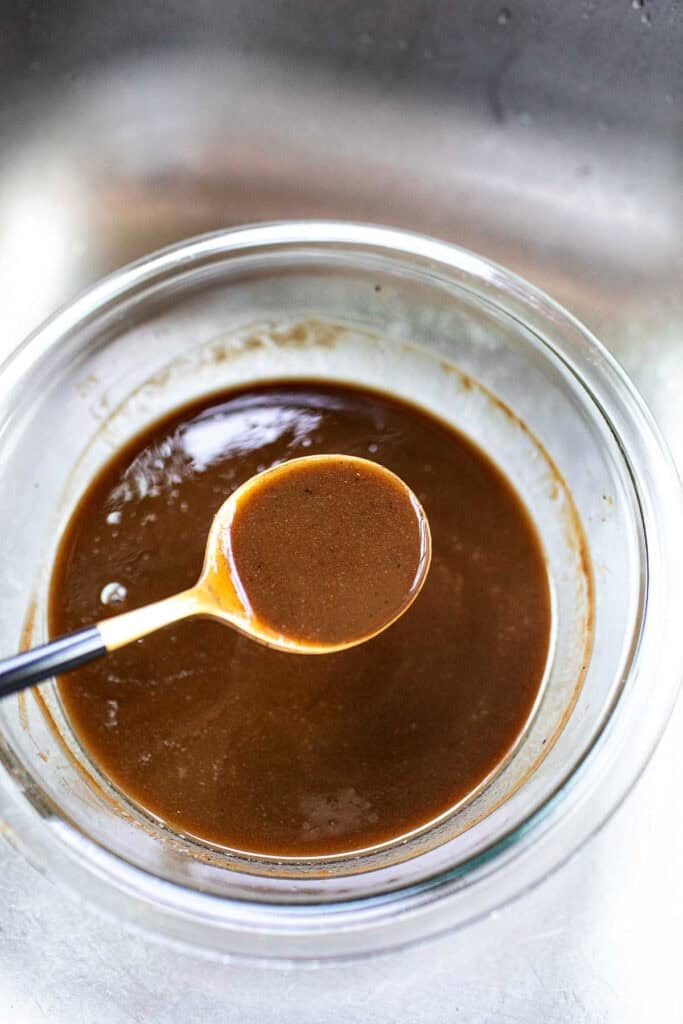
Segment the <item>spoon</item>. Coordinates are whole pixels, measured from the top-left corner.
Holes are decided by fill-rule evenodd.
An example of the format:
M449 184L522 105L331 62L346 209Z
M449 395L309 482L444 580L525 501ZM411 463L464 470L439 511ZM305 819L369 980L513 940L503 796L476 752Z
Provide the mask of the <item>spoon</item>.
M399 618L411 605L423 586L431 560L431 538L427 518L416 496L400 478L375 462L353 456L319 455L294 459L253 476L231 494L215 515L208 535L203 568L197 584L187 590L148 605L106 619L44 645L0 661L0 696L8 695L57 674L68 672L168 625L192 617L207 617L225 624L263 645L292 654L326 654L344 650L375 637Z

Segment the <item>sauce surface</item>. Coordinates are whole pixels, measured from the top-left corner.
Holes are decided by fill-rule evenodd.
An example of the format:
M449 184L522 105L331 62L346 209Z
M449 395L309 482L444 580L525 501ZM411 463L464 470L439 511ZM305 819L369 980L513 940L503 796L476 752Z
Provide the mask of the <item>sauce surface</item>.
M392 474L374 462L342 456L295 459L255 479L240 496L232 518L223 535L223 568L238 584L241 597L256 625L294 640L325 644L350 643L377 633L409 606L423 579L428 549L428 535L423 513L410 490Z
M425 824L466 798L510 752L529 718L541 684L549 644L550 600L543 554L532 522L512 487L490 460L464 437L424 411L383 394L316 382L263 385L212 397L177 411L132 441L105 466L83 496L63 536L51 583L49 628L54 636L190 587L199 577L210 520L231 491L261 470L291 457L334 452L365 457L388 467L410 486L424 507L432 533L432 564L422 591L407 612L385 632L357 648L324 656L294 655L270 650L213 621L182 622L84 667L59 682L61 697L77 737L101 770L132 799L177 830L223 846L263 855L305 857L344 853L391 840Z

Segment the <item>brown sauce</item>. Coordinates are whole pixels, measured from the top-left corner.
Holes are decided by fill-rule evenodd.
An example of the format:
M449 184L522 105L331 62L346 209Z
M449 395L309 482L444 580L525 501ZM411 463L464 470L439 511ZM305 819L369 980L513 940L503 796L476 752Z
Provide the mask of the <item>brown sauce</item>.
M222 539L223 572L236 581L252 622L260 628L295 640L323 644L351 643L378 632L405 610L422 581L427 555L427 537L423 514L411 491L396 477L374 462L337 455L293 460L256 478L240 499Z
M301 857L344 853L397 838L449 810L484 781L514 746L532 711L543 676L550 631L549 589L542 551L533 524L511 486L490 460L464 437L419 408L378 393L315 382L262 385L207 398L156 423L112 459L87 489L65 532L54 569L50 597L50 628L53 636L188 588L199 577L210 519L232 490L273 463L304 455L336 452L366 457L388 467L409 485L425 508L432 532L432 565L423 589L410 609L382 635L346 652L313 657L272 651L213 621L179 623L87 666L59 682L69 721L94 761L132 799L178 830L217 844L264 855Z

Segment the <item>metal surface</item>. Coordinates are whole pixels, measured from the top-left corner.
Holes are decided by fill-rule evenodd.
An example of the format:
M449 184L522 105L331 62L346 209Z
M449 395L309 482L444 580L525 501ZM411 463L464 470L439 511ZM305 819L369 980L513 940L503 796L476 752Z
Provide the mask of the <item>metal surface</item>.
M521 272L570 308L604 340L640 385L683 468L683 277L682 212L683 11L679 3L641 0L493 3L486 0L317 3L112 3L3 4L0 43L0 321L5 352L50 310L107 270L178 237L229 224L276 217L343 216L408 226L456 241ZM668 732L636 791L599 837L535 892L462 933L364 965L284 973L201 961L128 934L74 902L22 860L9 843L0 844L0 991L4 1018L15 1024L80 1019L116 1024L140 1021L411 1021L680 1022L683 1018L677 947L683 923L683 831L679 794L682 772L683 708L679 702Z

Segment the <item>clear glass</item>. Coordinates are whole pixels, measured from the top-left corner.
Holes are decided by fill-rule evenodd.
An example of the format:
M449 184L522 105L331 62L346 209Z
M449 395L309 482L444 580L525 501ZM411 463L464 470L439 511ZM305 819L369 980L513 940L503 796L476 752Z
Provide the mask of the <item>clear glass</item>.
M527 888L563 860L605 820L641 772L668 717L683 668L681 498L679 483L662 441L630 384L597 342L561 308L521 280L463 250L415 235L362 225L312 222L258 226L213 234L151 256L101 282L41 328L13 356L0 373L0 456L3 610L0 641L3 652L45 639L47 583L58 534L84 486L112 451L147 423L185 400L243 382L300 376L357 382L412 399L457 426L489 452L524 497L542 535L554 597L554 637L541 700L508 762L461 806L403 841L338 859L271 861L217 848L170 831L109 784L80 748L61 709L53 682L0 705L0 810L30 856L93 903L131 925L209 954L242 956L257 960L317 960L370 954L467 923Z

